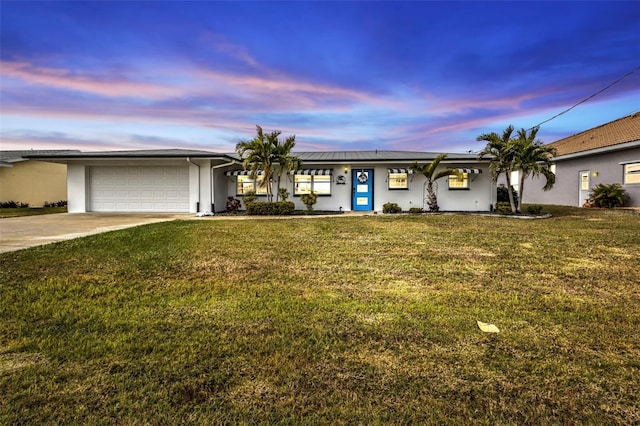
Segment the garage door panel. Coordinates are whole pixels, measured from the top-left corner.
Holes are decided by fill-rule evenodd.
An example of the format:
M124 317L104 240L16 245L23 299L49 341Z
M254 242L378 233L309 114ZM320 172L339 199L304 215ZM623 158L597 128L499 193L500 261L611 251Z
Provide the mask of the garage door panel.
M142 167L126 166L100 166L91 168L89 172L89 191L90 211L141 212L189 212L189 172L187 167L146 166Z

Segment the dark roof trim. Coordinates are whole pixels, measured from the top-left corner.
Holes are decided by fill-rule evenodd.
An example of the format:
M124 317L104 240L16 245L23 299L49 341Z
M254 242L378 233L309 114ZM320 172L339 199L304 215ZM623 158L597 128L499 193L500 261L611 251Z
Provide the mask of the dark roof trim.
M296 170L291 172L291 174L296 175L308 175L315 176L332 175L333 171L333 169L303 169L299 170Z
M234 170L232 171L226 171L225 170L224 175L229 176L247 176L251 175L252 172L249 170ZM259 170L258 172L257 170L257 175L263 175L264 171L263 170Z
M55 160L95 159L137 159L160 158L211 158L233 160L237 160L237 157L228 154L205 151L171 149L167 150L148 150L126 151L73 152L49 154L33 154L25 155L24 158Z
M106 151L84 152L77 151L25 154L25 158L53 161L65 161L85 159L99 160L104 159L128 159L181 158L223 159L233 161L243 161L236 153L219 153L206 151L175 149L158 150ZM416 162L423 163L430 162L441 153L427 152L395 151L331 151L329 152L293 152L292 155L296 156L305 164L388 164L392 166L399 163L409 163ZM458 154L454 153L449 155L441 163L446 164L463 162L470 163L487 163L490 159L479 159L475 153Z

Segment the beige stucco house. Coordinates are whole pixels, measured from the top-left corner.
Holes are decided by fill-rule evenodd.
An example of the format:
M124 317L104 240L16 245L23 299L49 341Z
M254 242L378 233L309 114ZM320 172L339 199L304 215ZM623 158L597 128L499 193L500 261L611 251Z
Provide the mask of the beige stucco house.
M0 151L0 202L14 201L28 204L33 207L43 206L45 202L54 202L67 199L67 169L66 165L27 159L22 156L29 154L49 154L63 152L74 152L67 150L63 151L57 150L42 151L31 150L27 151Z

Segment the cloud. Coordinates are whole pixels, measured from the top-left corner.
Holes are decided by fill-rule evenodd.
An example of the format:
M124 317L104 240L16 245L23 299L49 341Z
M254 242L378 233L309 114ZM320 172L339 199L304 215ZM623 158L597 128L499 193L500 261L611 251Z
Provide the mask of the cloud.
M176 96L182 94L182 90L171 86L140 82L120 77L107 77L91 75L85 72L74 72L68 69L48 67L39 67L27 62L11 61L0 61L0 67L3 78L16 79L27 85L35 85L81 92L106 97L143 98L155 100ZM7 84L5 80L2 85Z

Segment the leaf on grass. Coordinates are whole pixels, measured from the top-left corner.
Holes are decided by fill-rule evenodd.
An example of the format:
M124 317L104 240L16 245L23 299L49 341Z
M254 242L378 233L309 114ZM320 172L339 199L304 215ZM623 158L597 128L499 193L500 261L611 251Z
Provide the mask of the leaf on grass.
M497 326L479 321L477 321L478 326L480 330L486 333L499 333L500 331Z

